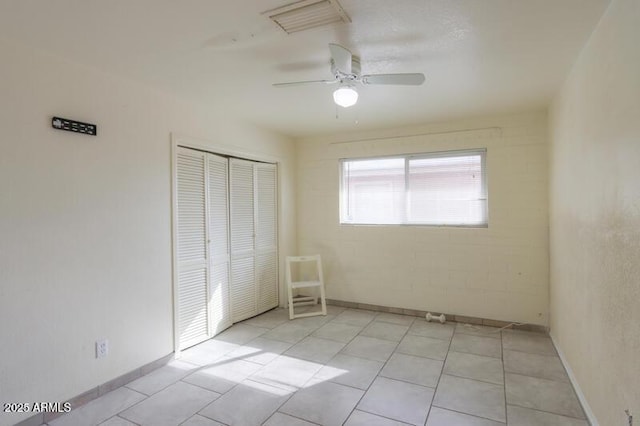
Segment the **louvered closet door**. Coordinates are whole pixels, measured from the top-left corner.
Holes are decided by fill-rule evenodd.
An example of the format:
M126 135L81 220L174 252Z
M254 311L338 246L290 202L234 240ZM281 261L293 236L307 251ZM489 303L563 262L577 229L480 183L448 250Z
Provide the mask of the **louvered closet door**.
M254 239L255 235L254 212L254 181L253 162L235 159L230 159L230 193L231 201L230 205L231 219L231 279L230 292L232 321L237 322L257 314L256 286L255 275L255 260Z
M210 335L208 301L208 278L206 220L206 191L205 184L206 154L199 152L178 147L177 158L177 275L177 329L180 350L186 348L207 339Z
M230 259L229 246L229 198L228 175L228 159L212 154L207 154L208 172L208 205L209 265L210 276L209 295L209 313L211 320L211 327L214 335L228 327L232 324L231 319L229 292Z
M277 258L277 195L276 191L277 185L277 171L275 165L258 163L255 167L256 193L256 207L255 211L256 235L255 245L256 251L257 308L257 313L261 313L278 305Z

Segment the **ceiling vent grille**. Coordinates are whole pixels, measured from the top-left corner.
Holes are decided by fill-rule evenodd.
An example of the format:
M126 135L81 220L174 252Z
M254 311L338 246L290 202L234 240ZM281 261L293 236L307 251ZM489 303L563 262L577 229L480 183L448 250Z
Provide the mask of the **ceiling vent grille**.
M297 2L264 12L263 15L266 15L288 34L335 23L350 23L351 21L337 0L303 0Z

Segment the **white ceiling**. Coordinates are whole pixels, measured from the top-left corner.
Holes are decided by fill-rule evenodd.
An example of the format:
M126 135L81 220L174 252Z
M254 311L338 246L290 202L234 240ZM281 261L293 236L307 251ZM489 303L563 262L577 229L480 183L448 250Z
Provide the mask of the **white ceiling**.
M352 22L287 35L260 12L292 2L288 0L0 0L0 37L41 49L70 60L136 79L183 97L214 104L257 125L293 136L300 136L349 130L391 127L459 117L546 107L611 0L340 0ZM271 83L330 78L328 43L339 43L361 57L363 73L423 72L428 80L421 87L377 86L361 87L359 104L349 109L337 109L332 100L332 85L273 88Z

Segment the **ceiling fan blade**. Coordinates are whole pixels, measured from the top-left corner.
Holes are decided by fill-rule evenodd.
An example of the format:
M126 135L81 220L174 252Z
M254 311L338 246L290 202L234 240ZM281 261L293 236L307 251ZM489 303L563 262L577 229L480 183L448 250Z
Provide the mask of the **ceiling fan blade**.
M329 48L331 53L332 59L336 69L346 74L352 74L352 53L347 49L337 44L329 44Z
M395 85L420 85L424 83L426 77L421 73L405 73L403 74L387 74L367 75L363 75L361 79L363 84Z
M298 86L302 85L321 84L332 84L337 83L337 80L314 80L312 81L303 81L293 82L279 83L271 84L275 87L283 87Z

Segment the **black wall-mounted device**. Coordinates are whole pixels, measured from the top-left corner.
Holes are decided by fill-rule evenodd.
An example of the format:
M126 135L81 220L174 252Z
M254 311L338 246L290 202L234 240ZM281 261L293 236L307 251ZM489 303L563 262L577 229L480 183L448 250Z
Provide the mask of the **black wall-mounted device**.
M52 117L51 125L54 129L63 130L90 135L97 136L97 125L58 117Z

